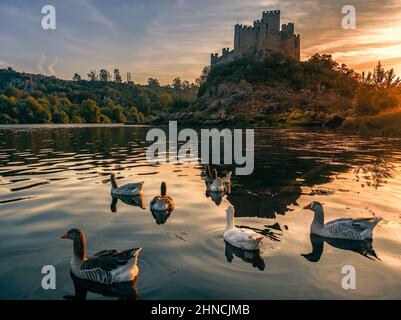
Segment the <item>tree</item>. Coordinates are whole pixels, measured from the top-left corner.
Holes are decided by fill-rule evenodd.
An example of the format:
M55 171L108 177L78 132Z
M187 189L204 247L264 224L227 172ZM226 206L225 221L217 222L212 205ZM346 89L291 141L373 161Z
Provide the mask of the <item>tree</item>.
M149 78L148 81L148 85L154 87L160 87L160 83L159 83L158 79L153 78Z
M386 72L384 84L385 88L388 89L396 87L401 83L401 80L398 76L396 79L396 75L393 68Z
M28 96L27 98L23 98L18 100L17 104L17 108L19 112L19 122L29 124L34 123L32 124L51 123L51 113L49 109L49 105L48 100L44 98L38 99Z
M108 82L110 78L111 77L109 72L105 69L101 69L99 72L99 81L106 82Z
M89 81L97 81L98 77L98 76L95 70L92 70L87 74Z
M375 67L373 73L373 82L376 87L381 88L383 87L386 76L386 72L383 67L380 61L379 61L377 65Z
M72 79L74 81L81 81L81 76L77 73L75 73Z
M122 82L122 79L119 69L115 68L117 69L114 69L114 81L120 83Z
M143 121L145 117L144 116L141 112L139 112L136 106L132 106L130 109L129 114L129 121L132 122L139 122Z
M177 91L180 91L181 89L181 79L178 77L174 79L171 86L173 86L171 87Z
M203 68L202 73L195 81L197 86L199 87L203 85L205 83L208 76L210 72L210 66L208 66Z
M65 124L69 123L69 118L67 113L59 108L55 108L52 115L52 123Z
M85 100L81 103L80 114L82 118L84 118L86 123L99 123L100 113L100 109L95 101L91 99L86 99L88 100Z

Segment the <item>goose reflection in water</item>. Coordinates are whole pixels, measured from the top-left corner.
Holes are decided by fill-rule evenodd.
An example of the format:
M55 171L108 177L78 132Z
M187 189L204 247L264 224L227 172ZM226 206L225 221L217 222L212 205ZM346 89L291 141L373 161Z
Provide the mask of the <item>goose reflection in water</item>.
M78 278L74 274L70 272L70 275L73 282L75 291L75 295L68 295L64 296L64 299L69 300L86 300L88 292L99 294L103 296L108 297L119 298L119 300L138 300L139 298L137 282L138 284L138 277L131 281L124 282L112 284L107 285L92 281Z
M226 172L228 173L223 174L223 177L219 177L216 169L211 170L210 166L208 164L204 173L203 172L203 177L205 182L206 190L206 197L208 198L210 197L214 203L218 206L220 205L224 196L231 194L231 172Z
M138 195L140 196L113 196L110 208L113 213L117 213L117 205L119 200L127 205L137 207L139 207L143 209L146 209L142 196L143 195Z
M155 220L158 225L162 225L166 223L171 214L171 211L169 210L155 210L151 209L151 212Z
M225 240L225 255L228 262L230 263L233 261L234 257L235 256L239 258L243 261L250 264L255 268L260 269L258 270L263 271L265 268L265 263L261 256L260 255L260 250L244 250L233 246L227 242Z
M234 256L235 256L246 262L250 264L261 271L265 270L265 263L263 259L260 254L260 250L246 250L238 248L232 245L225 241L225 256L230 264L233 260ZM236 225L237 228L242 229L247 229L252 230L264 236L268 239L275 242L280 242L282 235L282 229L279 223L276 223L272 225L265 225L264 229L252 227L241 225Z
M223 192L209 192L207 189L206 193L206 197L208 198L210 197L214 203L218 206L220 205L223 199L223 196L226 194Z
M356 252L369 259L374 260L380 260L374 251L372 243L372 239L360 240L343 240L339 239L327 238L312 234L310 234L310 238L312 246L312 252L308 254L300 254L306 259L311 262L316 262L320 261L322 255L324 250L324 243L326 242L333 247L343 250Z

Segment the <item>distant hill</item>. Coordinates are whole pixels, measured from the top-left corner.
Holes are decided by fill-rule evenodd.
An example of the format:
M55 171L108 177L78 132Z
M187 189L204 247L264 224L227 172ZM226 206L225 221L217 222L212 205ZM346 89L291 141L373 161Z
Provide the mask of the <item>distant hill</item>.
M187 107L196 97L197 87L184 82L176 81L175 86L160 86L157 80L153 79L150 85L138 85L131 83L127 83L108 81L88 81L84 80L72 81L58 79L54 77L32 74L20 73L10 69L0 69L0 123L6 124L25 123L108 123L113 122L117 123L124 122L139 123L153 118L174 110Z
M274 53L261 62L250 57L244 57L233 62L216 66L205 76L205 80L198 92L198 97L196 101L186 108L155 121L163 122L164 119L175 119L181 122L198 124L255 125L324 125L330 127L339 127L344 121L364 116L371 116L397 108L400 104L401 93L399 80L395 78L394 70L385 71L379 63L375 70L367 74L358 74L345 65L340 65L332 59L331 55L314 55L308 61L302 62Z

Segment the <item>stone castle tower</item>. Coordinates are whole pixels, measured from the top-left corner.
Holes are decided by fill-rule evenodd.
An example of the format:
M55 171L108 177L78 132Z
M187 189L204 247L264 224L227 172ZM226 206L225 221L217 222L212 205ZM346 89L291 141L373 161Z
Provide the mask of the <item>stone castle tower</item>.
M217 54L211 54L211 66L232 61L236 58L241 56L246 53L255 54L256 58L261 59L265 58L272 51L278 52L290 56L299 61L300 59L300 35L294 33L294 23L283 24L280 31L280 10L268 11L263 12L262 19L253 22L253 26L245 26L238 24L235 26L234 49L230 51L229 48L222 48L222 57Z

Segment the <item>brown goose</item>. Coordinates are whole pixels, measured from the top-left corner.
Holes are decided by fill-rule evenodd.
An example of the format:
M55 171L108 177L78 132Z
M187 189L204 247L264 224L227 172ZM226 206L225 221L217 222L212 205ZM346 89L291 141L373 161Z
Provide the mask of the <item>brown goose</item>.
M111 189L111 194L113 197L126 196L138 196L142 195L143 191L143 186L144 182L143 181L138 183L130 183L119 187L117 183L115 174L113 173L112 172L110 179L112 188Z
M168 211L170 212L174 210L174 204L173 199L169 196L167 194L167 187L165 182L161 182L161 195L156 197L151 201L150 206L151 210L154 211Z
M86 255L86 244L84 232L78 228L73 228L64 234L61 238L73 240L73 254L70 267L72 274L81 279L88 280L103 284L109 284L125 282L134 280L137 276L139 271L137 266L138 258L142 248L137 248L124 251L112 250L103 250L97 253L93 257L87 258Z

